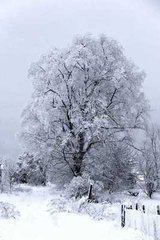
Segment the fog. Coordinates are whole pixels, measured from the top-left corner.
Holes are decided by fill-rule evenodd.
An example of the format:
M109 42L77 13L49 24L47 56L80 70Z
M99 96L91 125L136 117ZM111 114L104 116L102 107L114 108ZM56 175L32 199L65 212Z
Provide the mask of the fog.
M159 122L160 116L160 88L160 83L159 79L160 73L160 5L158 0L89 0L21 0L0 0L0 65L1 69L0 74L0 153L9 154L15 156L20 153L20 148L15 137L20 128L20 116L23 108L30 99L32 89L31 82L26 75L30 64L38 59L40 55L44 53L52 47L64 47L71 42L73 37L78 34L92 33L95 37L102 33L114 38L121 43L125 50L126 55L130 58L142 69L146 72L147 77L144 83L144 89L146 96L150 101L151 107L151 114L153 122Z

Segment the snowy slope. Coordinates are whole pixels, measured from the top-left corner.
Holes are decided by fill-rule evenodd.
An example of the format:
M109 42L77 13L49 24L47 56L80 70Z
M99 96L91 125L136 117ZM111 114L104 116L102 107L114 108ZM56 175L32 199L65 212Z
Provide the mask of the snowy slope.
M59 194L56 190L51 189L51 187L34 187L30 188L22 187L23 191L17 191L11 194L0 194L0 201L3 201L11 203L15 205L17 210L20 212L20 217L13 219L6 219L0 218L0 240L67 240L65 239L74 240L87 239L98 240L146 240L145 236L141 233L128 228L122 229L116 225L111 221L96 221L89 217L89 216L63 212L56 213L52 215L48 212L48 204L50 200L54 197Z

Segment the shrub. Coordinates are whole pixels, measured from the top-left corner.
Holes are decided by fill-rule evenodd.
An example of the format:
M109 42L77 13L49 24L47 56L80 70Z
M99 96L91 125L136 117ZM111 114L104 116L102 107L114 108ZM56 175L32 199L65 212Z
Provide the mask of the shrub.
M14 219L18 217L19 215L20 217L20 215L19 211L17 211L14 205L6 202L0 202L0 216L1 218L5 218L9 219L10 218L14 218Z

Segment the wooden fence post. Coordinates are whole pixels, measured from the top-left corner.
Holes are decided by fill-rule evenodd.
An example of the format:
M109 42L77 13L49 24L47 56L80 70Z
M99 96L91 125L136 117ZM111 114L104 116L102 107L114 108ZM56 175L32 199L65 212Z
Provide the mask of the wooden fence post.
M125 205L121 205L121 227L125 227L125 218L126 216Z
M92 187L93 187L91 183L89 190L88 197L88 201L89 203L92 199Z
M135 209L138 210L138 203L136 203Z
M142 208L144 214L145 212L145 205L142 205Z
M158 204L157 207L157 215L160 215L160 206Z

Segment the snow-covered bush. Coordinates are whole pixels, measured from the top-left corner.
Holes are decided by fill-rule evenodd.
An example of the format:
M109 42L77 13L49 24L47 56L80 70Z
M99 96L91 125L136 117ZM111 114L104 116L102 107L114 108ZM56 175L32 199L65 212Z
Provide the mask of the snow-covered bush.
M92 189L93 192L93 196L96 197L94 198L98 200L102 197L101 196L104 192L104 185L102 181L94 181L93 186L93 191Z
M86 214L97 220L107 219L112 220L110 219L114 220L117 216L117 210L116 212L114 208L112 210L111 204L105 202L100 204L93 203L89 203L85 200L84 202L79 202L79 205L76 212L83 214Z
M135 162L135 153L131 147L126 144L126 143L122 141L118 142L117 143L116 138L114 142L107 142L109 143L103 145L98 153L94 150L92 150L90 159L89 160L87 164L86 162L86 170L89 174L93 180L99 181L103 183L105 191L109 191L112 192L120 190L124 190L133 188L136 183L136 180L134 172Z
M19 211L17 211L14 205L6 202L0 202L0 218L8 218L6 219L11 218L17 218L19 215L20 217L20 215Z
M102 203L88 203L87 197L81 197L83 198L77 200L73 199L66 199L65 196L62 196L57 198L52 199L48 206L49 207L48 211L52 214L58 213L60 212L75 213L84 215L88 215L97 220L105 219L109 220L113 220L118 219L119 215L120 204L118 203L113 205L107 201L106 201Z
M89 191L90 186L92 185L92 199L90 200L95 200L97 201L101 195L104 190L104 187L102 182L100 181L94 181L89 178L89 176L85 175L82 176L74 177L71 181L69 185L66 185L66 188L65 193L68 198L76 197L74 198L78 199L76 198L83 198L81 197L86 196L88 197Z
M57 197L59 198L52 199L48 206L49 208L49 210L48 211L52 214L60 212L71 212L71 208L69 208L70 203L69 205L68 202L69 204L69 200L65 199L67 198L61 197Z
M77 176L79 177L74 177L71 181L69 185L66 186L66 190L65 192L67 196L67 197L72 198L72 197L79 198L88 194L88 189L89 191L90 184L93 184L93 181L92 181L88 178L84 176Z
M19 183L26 183L34 185L46 185L46 167L45 162L44 162L39 159L35 159L32 154L27 153L25 153L19 157L19 161L17 163L18 166L17 171L15 175L15 181Z

